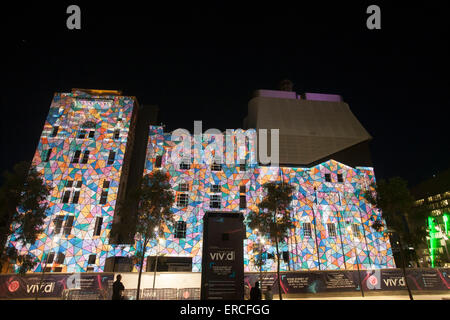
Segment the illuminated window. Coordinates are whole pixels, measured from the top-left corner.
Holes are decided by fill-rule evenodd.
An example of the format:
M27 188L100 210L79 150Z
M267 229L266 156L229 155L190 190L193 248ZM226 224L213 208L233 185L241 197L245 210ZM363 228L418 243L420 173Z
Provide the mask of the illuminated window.
M181 208L183 207L187 207L188 203L188 194L184 193L179 193L177 199L177 207Z
M79 139L85 139L87 132L85 130L81 130L78 136Z
M47 255L46 260L47 258L46 263L49 264L53 263L55 255L55 253L53 252L51 252Z
M219 195L211 195L210 198L210 208L221 208L221 196Z
M325 181L327 182L331 182L331 174L327 173L326 175L325 173Z
M90 131L89 134L89 138L94 138L95 136L95 131Z
M176 223L176 227L175 238L186 238L186 222L182 221L177 221Z
M106 191L102 191L100 199L100 202L98 203L102 204L106 204L107 200L108 192L108 190L104 190Z
M329 237L336 237L337 233L336 235L336 227L334 223L327 223L327 225L328 233Z
M246 171L246 163L241 163L240 166L240 171Z
M62 225L64 218L63 216L58 216L54 218L54 230L53 232L55 235L60 233L61 231Z
M304 237L311 237L312 233L311 227L311 223L303 223L303 231Z
M62 203L68 203L70 198L71 192L72 191L66 190L63 194Z
M120 129L116 129L114 132L114 138L115 140L119 139L120 135Z
M72 201L72 203L77 204L79 200L80 195L80 191L75 191Z
M245 185L241 185L240 188L240 193L246 193L246 186Z
M339 183L343 183L343 178L342 174L337 174L337 179Z

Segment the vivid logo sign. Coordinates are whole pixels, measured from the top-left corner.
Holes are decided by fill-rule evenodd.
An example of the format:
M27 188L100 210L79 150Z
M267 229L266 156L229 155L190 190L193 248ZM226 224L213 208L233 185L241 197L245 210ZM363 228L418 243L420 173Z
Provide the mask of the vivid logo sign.
M223 252L218 252L210 253L211 260L214 261L234 261L235 259L235 252L233 251L225 251Z

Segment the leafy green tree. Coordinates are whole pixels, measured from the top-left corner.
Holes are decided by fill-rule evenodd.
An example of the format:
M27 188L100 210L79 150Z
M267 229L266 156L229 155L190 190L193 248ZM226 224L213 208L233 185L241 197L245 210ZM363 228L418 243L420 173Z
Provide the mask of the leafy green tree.
M20 254L15 247L7 245L9 237L13 236L15 240L23 246L34 244L39 234L43 232L43 226L48 206L46 199L49 196L51 189L44 181L41 175L31 166L29 162L20 162L13 167L13 172L4 172L4 182L0 189L0 271L3 263L13 262L20 265L19 269L19 273L23 274L34 267L38 262L36 257L30 254Z
M140 188L136 191L134 195L139 201L137 216L137 223L136 232L138 240L136 247L136 255L138 262L139 272L137 294L136 299L139 300L142 269L148 243L153 239L164 236L164 226L173 226L174 222L174 218L171 209L175 200L174 195L169 182L169 175L162 171L158 170L144 176Z
M263 185L264 189L267 193L263 200L258 204L258 211L251 211L246 218L247 225L253 230L258 229L261 234L267 234L270 239L276 245L277 274L277 278L280 300L282 300L282 293L280 279L280 258L279 243L283 241L288 235L289 230L293 228L294 226L290 213L290 205L294 188L292 185L276 182L270 182Z

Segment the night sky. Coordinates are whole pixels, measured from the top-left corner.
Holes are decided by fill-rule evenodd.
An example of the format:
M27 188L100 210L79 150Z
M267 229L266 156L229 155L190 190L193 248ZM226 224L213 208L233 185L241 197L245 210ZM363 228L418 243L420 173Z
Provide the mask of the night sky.
M115 89L136 97L141 104L157 104L160 109L159 120L170 130L181 128L193 130L193 120L203 120L203 128L240 128L247 111L247 104L253 91L259 89L276 89L280 80L287 78L294 82L294 91L340 94L349 105L352 111L373 138L371 148L377 179L402 176L412 185L450 167L449 136L449 40L448 10L439 3L429 2L425 4L402 4L397 7L378 2L381 9L382 30L367 30L366 25L368 3L331 5L323 2L314 6L279 4L274 7L260 3L253 6L224 5L210 8L179 7L171 3L165 7L106 3L102 6L80 4L82 15L82 30L66 30L67 4L58 4L48 8L38 4L24 6L17 4L6 12L2 27L4 56L1 61L2 91L0 96L1 124L1 146L0 171L10 170L14 163L33 158L54 92L70 92L71 88Z

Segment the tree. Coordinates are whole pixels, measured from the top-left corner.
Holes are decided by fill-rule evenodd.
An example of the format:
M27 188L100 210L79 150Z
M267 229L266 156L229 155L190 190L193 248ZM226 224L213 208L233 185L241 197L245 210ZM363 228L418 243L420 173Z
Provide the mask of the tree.
M259 229L260 234L267 234L276 247L277 261L277 278L280 300L282 300L282 294L280 278L280 258L279 243L288 236L288 231L294 227L291 217L289 208L294 188L292 185L276 182L270 182L263 185L264 189L267 193L263 200L258 204L258 211L251 211L246 218L248 225L252 230Z
M393 233L397 233L399 242L399 246L402 263L403 276L404 276L410 299L413 300L413 298L407 281L405 267L405 257L403 249L403 243L408 241L410 237L406 223L406 215L410 210L412 208L414 199L413 199L407 186L407 181L399 177L394 177L387 181L382 179L376 184L372 184L371 188L364 193L364 196L369 203L380 210L386 222L386 228L382 221L374 221L372 226L377 232L382 232L386 235L392 235Z
M136 256L138 259L139 272L137 294L136 299L139 300L140 287L143 264L149 241L156 238L164 236L164 226L172 226L174 222L173 213L170 211L175 200L174 195L169 182L169 175L160 170L156 170L151 173L144 176L140 188L136 190L135 195L139 202L137 214L137 223L136 232L139 240L136 246Z
M43 226L48 206L46 199L49 196L51 189L44 181L41 175L31 166L29 162L20 162L13 167L13 172L6 172L3 174L4 178L4 182L0 189L0 270L3 263L14 262L20 265L19 269L19 273L23 274L34 267L38 262L36 257L30 254L21 254L17 248L11 245L6 245L10 236L22 246L34 244L39 234L43 232Z

